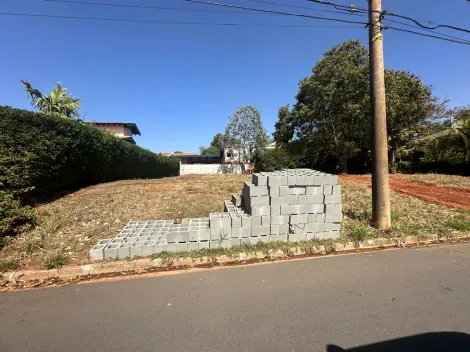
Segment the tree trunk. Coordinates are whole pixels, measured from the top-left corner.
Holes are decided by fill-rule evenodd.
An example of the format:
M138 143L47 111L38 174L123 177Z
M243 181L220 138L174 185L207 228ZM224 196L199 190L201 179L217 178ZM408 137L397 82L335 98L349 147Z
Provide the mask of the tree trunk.
M339 159L338 168L341 174L342 173L346 173L347 175L348 171L347 166L348 166L347 161L348 157L347 156L343 156Z
M391 148L390 148L388 153L389 165L389 169L390 173L394 174L397 172L396 167L396 160L395 149Z

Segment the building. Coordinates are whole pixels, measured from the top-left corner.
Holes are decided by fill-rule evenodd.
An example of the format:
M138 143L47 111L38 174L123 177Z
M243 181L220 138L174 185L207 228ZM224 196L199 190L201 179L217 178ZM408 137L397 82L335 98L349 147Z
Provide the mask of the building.
M123 140L127 141L131 143L136 144L136 143L133 137L135 135L141 135L140 131L135 123L123 122L85 122L89 125L101 130L106 131L110 133Z

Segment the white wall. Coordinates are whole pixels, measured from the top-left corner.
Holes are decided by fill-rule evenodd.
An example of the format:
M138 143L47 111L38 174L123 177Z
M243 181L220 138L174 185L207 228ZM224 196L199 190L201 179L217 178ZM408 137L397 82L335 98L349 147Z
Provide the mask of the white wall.
M221 174L225 173L238 174L242 174L242 164L180 164L180 175L195 174ZM245 164L245 171L252 167L250 164Z

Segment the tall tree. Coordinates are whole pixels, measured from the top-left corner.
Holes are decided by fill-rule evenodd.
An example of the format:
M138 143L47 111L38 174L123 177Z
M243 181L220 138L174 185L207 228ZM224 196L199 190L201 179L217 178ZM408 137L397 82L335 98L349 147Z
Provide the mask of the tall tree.
M288 145L290 140L293 138L293 131L290 126L291 122L291 113L289 109L289 105L285 105L280 107L278 111L278 120L275 124L275 131L273 134L274 140L278 146L284 147Z
M49 96L42 93L37 89L33 88L29 82L21 80L26 89L28 95L31 99L31 105L38 109L43 113L68 118L79 118L80 116L79 110L82 106L78 98L67 95L67 89L61 86L60 81L52 90Z
M260 113L256 108L249 105L247 105L240 108L229 118L229 122L226 128L225 133L224 144L227 149L238 156L238 160L242 162L253 159L258 160L263 153L265 148L268 143L268 138L262 123Z

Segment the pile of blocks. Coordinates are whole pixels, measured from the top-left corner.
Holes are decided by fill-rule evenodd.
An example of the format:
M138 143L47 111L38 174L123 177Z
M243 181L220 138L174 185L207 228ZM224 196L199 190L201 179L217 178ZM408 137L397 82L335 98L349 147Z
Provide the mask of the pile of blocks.
M241 194L234 194L231 201L224 201L225 212L211 213L207 218L183 219L181 224L175 224L173 220L132 221L113 239L105 239L101 241L90 250L90 259L95 260L146 256L165 251L169 252L193 250L208 248L226 248L247 243L286 241L293 242L315 239L334 239L339 237L342 218L341 187L337 182L337 176L308 169L291 169L273 172L263 172L252 175L252 182L245 182Z

